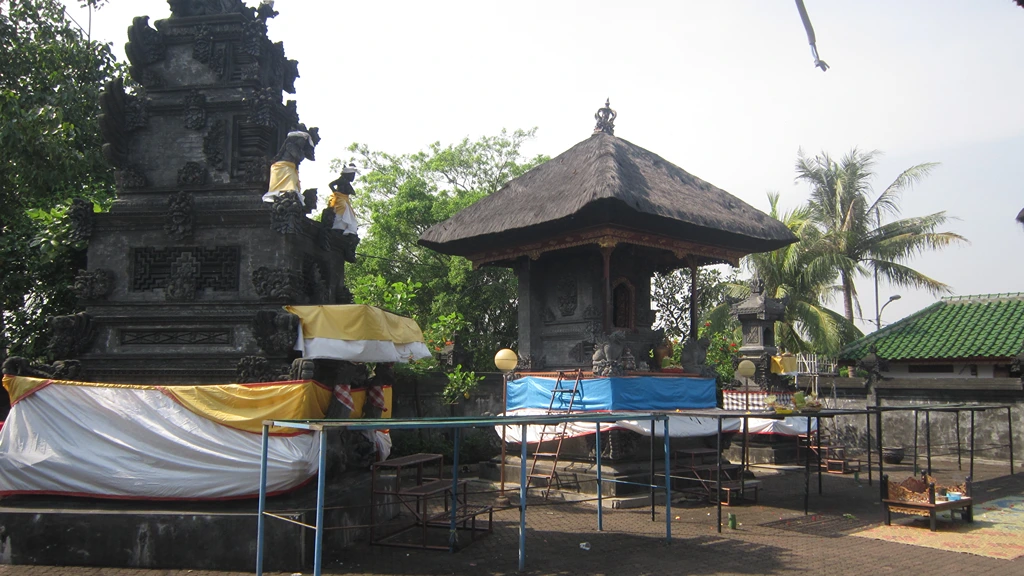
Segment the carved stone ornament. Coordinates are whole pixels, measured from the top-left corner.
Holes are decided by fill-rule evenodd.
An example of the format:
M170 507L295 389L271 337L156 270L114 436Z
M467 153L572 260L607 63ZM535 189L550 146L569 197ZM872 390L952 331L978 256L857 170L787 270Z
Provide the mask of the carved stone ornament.
M241 161L241 167L244 182L252 184L267 184L269 180L270 161L265 157L261 157Z
M591 304L584 309L583 316L586 319L600 319L602 316L600 309L595 305Z
M261 350L269 356L277 356L288 355L296 345L300 320L298 316L287 312L280 312L263 310L256 313L252 325L253 336Z
M225 58L226 52L224 47L215 45L212 34L208 26L204 25L197 26L193 42L193 50L192 54L194 59L207 65L214 73L219 80L223 77L225 70Z
M10 356L3 362L2 371L4 375L24 376L65 380L78 379L82 372L80 362L76 360L58 360L50 364L32 362L26 358L15 356Z
M289 369L285 366L281 366L275 367L267 358L260 356L245 356L240 358L236 368L236 382L240 384L250 383L284 381L288 379L287 373Z
M178 170L177 182L179 186L201 186L205 184L207 179L207 171L204 166L197 162L188 161L182 168Z
M577 281L573 276L564 275L557 284L558 306L562 316L565 317L572 316L575 312L577 308Z
M243 99L243 103L246 107L247 114L246 118L247 122L261 126L270 126L273 124L272 119L272 111L274 107L280 100L280 93L275 91L271 88L261 88L254 91L250 97Z
M48 322L52 331L52 336L49 346L50 353L56 359L69 359L79 354L88 348L95 336L96 331L90 315L84 312L71 315L50 317Z
M126 95L124 103L124 117L123 121L124 129L128 132L132 132L146 127L148 124L149 111L148 106L148 100L144 87L138 87L136 95Z
M67 215L71 225L70 227L69 238L72 242L80 242L88 240L92 235L94 227L95 215L93 202L79 198L74 198L68 210Z
M208 166L216 170L224 170L225 153L226 145L227 123L223 120L216 120L211 128L204 137L203 144L203 153Z
M193 195L185 191L179 191L178 193L170 196L168 204L168 210L165 217L164 230L170 238L179 241L192 237L193 233L194 205Z
M605 133L610 135L614 135L614 121L617 116L616 112L610 108L610 99L606 99L605 106L597 111L595 114L596 125L595 126L594 133Z
M253 270L252 279L255 290L262 300L271 301L280 301L298 304L307 302L305 281L302 274L290 269L264 267Z
M189 302L195 300L200 272L200 263L191 252L182 252L171 265L171 272L164 292L166 300Z
M310 303L315 304L330 304L330 288L325 277L320 264L314 262L309 265L307 271L307 292L310 298Z
M114 274L111 270L103 269L97 269L89 271L83 269L78 271L72 289L78 298L86 300L95 300L104 299L109 295L113 288L114 282Z
M187 129L194 130L200 130L206 127L206 96L193 88L184 99L184 125Z
M284 192L274 198L271 208L271 229L281 234L297 234L302 226L302 221L304 220L305 208L300 200L297 192L292 191L290 192Z
M140 16L133 19L133 23L128 30L129 41L125 46L125 50L132 67L146 66L157 62L163 59L166 52L166 48L158 31L149 26L149 16Z
M546 366L546 357L542 357L538 358L531 354L527 356L518 355L518 362L515 371L534 371L543 370Z
M625 332L618 330L598 340L595 345L595 350L592 357L592 370L595 376L620 376L625 374L625 369L621 361L625 345Z
M260 72L261 70L259 62L251 62L241 66L240 74L242 80L259 81L261 76Z
M123 190L141 189L146 187L148 183L145 174L139 169L132 167L126 167L122 169L115 171L115 180L118 187Z
M265 20L259 19L255 19L243 25L241 48L244 53L257 59L262 55L263 44L267 41L267 26Z

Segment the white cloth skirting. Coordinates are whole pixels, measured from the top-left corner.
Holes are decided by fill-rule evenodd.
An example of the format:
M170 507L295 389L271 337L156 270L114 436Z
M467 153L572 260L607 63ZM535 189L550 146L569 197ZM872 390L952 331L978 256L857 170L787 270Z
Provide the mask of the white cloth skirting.
M294 349L300 352L305 359L339 359L354 362L399 362L404 363L430 357L431 353L424 342L415 342L399 344L386 340L345 340L329 338L304 338L300 324L298 339Z
M50 385L15 403L0 433L0 495L30 493L59 494L113 498L164 499L219 499L255 496L259 490L261 435L234 429L197 415L156 389L109 388ZM317 473L319 452L318 432L286 436L269 436L267 489L270 494L294 488Z
M669 436L675 438L713 436L717 434L718 426L716 418L690 416L683 413L669 414ZM793 436L807 433L807 417L788 417L783 420L750 417L748 421L750 434L775 434ZM651 420L620 420L601 424L601 431L617 429L631 430L646 436L651 435ZM566 432L569 437L581 436L596 433L597 424L589 422L568 422ZM722 433L742 432L743 418L725 418L722 422ZM506 443L521 443L521 425L505 426ZM527 443L535 443L540 441L541 432L545 430L545 425L527 425ZM508 411L508 416L545 415L547 410L526 408ZM654 437L662 437L664 432L664 422L655 422ZM811 432L817 430L816 419L811 417ZM503 427L498 425L494 428L500 436ZM552 425L548 425L545 431L550 432L555 429Z

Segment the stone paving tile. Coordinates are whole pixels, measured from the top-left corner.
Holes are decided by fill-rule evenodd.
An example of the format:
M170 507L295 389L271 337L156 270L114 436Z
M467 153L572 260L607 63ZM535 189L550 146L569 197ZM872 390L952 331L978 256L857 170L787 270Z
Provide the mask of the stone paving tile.
M851 531L881 522L877 478L871 487L863 477L859 484L850 476L823 475L821 497L817 492L817 476L811 477L810 515L803 514L803 474L762 475L761 504L723 508L723 522L730 511L738 516L738 530L716 531L717 509L702 502L689 502L673 507L673 543L665 544L663 507L652 523L649 510L608 510L604 515L604 532L597 532L595 507L587 504L544 504L539 500L529 500L526 574L567 576L571 575L754 574L782 575L811 573L829 575L961 573L991 576L1024 574L1024 558L1008 561L848 536ZM449 574L503 576L517 573L518 509L496 511L494 533L455 553L384 547L357 547L342 552L338 560L325 564L325 573L364 576ZM0 566L0 576L240 576L252 572L231 572L30 566ZM976 466L976 475L983 480L976 487L979 501L1012 494L1024 494L1024 474L1009 476L1005 467ZM955 461L939 464L939 480L960 478ZM908 466L894 469L893 477L910 475ZM268 576L289 576L292 572L268 573ZM589 542L590 550L580 549L580 542Z

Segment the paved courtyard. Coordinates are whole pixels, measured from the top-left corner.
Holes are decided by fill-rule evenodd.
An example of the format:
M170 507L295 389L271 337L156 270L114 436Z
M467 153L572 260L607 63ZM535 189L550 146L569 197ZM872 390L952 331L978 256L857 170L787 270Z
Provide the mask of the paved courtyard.
M1024 574L1024 558L1004 560L851 536L853 532L881 523L877 478L869 488L865 474L857 482L852 475L823 475L823 496L817 494L817 476L811 476L810 515L803 515L803 471L760 471L763 482L760 503L723 508L737 515L738 529L723 528L721 535L716 531L717 509L705 502L687 501L673 507L673 543L665 544L663 507L652 523L649 509L606 511L603 532L596 531L596 510L591 504L548 504L530 499L527 539L527 574L561 575L748 574L984 574L988 576ZM496 511L494 533L473 543L455 554L399 548L358 546L345 553L343 561L325 566L325 573L368 575L427 575L436 574L501 575L517 573L518 509ZM121 576L232 576L251 573L190 570L155 570L29 566L0 566L0 576L14 575ZM1024 474L1009 475L1007 465L976 464L975 498L980 502L1024 493ZM939 481L963 480L955 459L935 462ZM886 468L897 479L911 474L910 466ZM580 547L586 541L589 551ZM271 574L289 576L291 572Z

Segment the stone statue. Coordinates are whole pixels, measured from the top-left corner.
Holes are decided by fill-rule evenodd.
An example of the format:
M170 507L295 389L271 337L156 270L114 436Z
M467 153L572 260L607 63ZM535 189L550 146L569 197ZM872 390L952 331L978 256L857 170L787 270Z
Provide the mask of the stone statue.
M305 159L315 161L315 146L319 139L317 127L307 131L293 131L288 133L284 143L272 161L268 191L263 197L264 202L272 202L285 192L295 192L301 203L302 198L298 172L298 165Z
M623 375L625 371L620 361L622 357L625 346L625 332L618 330L612 333L595 344L595 351L592 358L592 370L595 375L600 376L618 376Z
M328 185L333 193L328 205L333 211L335 215L331 229L342 230L344 234L358 235L358 226L351 203L350 196L355 192L352 184L358 172L354 164L350 163L342 169L340 177Z
M684 372L698 374L703 377L718 376L712 367L707 366L706 362L707 352L711 342L706 338L701 338L696 340L689 338L682 345L680 362Z
M26 376L41 378L50 378L64 380L73 380L81 375L81 364L76 360L58 360L51 364L34 363L24 357L12 356L3 361L2 372L7 375Z

